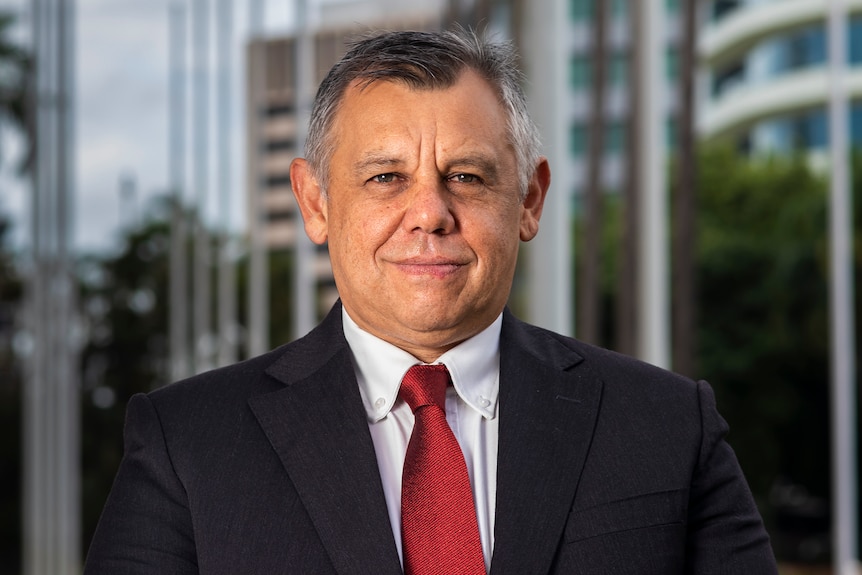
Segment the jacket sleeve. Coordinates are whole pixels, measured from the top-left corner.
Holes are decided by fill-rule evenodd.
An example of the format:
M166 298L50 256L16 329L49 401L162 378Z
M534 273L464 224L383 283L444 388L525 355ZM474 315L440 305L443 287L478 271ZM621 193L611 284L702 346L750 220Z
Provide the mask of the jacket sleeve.
M768 537L748 486L733 451L724 439L729 427L717 411L713 392L706 382L698 382L702 429L701 449L691 486L688 517L689 522L686 555L686 574L755 574L764 575L777 574L777 567Z
M157 411L147 396L140 394L133 397L128 404L124 434L124 455L89 550L84 571L84 575L182 575L198 573L193 528L185 490L174 469Z

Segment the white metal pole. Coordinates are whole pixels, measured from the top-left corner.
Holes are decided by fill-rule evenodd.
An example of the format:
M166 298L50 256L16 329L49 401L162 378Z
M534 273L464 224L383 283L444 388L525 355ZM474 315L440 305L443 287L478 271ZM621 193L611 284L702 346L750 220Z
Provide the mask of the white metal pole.
M269 348L269 274L268 247L266 235L266 212L262 196L265 190L261 183L260 140L249 142L249 163L248 168L249 180L249 275L247 291L248 295L247 350L249 356L255 356L263 353ZM261 106L265 103L267 58L263 30L263 16L264 8L262 0L249 0L249 27L252 38L258 37L262 43L258 57L249 58L250 101L247 106L251 111L249 117L249 135L257 139L261 137L260 124Z
M32 9L36 80L36 150L33 186L32 264L28 306L29 328L33 343L24 393L23 572L27 575L47 573L62 575L77 573L80 567L80 428L78 359L80 342L73 260L73 106L74 2L58 0L33 0Z
M225 365L235 362L238 358L237 352L238 336L237 332L236 271L233 235L231 229L231 201L232 181L231 158L231 109L232 103L231 90L233 45L232 12L234 4L233 0L219 0L217 16L217 59L219 68L217 99L218 121L217 125L218 167L218 180L221 226L219 242L218 345L218 365Z
M642 155L638 164L643 195L640 226L641 240L640 268L641 272L639 316L639 356L644 360L660 367L670 367L669 263L667 233L668 227L667 174L667 158L665 128L667 91L664 62L665 42L664 23L665 17L664 0L643 0L644 17L639 22L641 29L638 35L640 43L636 48L641 56L643 71L638 76L641 82L638 92L643 104L638 136L641 140L638 147Z
M296 42L295 59L296 81L297 147L299 154L303 153L307 133L314 87L313 66L314 58L313 33L309 15L308 0L296 0ZM295 282L294 303L294 325L293 336L297 338L303 336L313 328L317 317L315 292L316 276L314 265L315 250L314 245L304 232L302 216L298 208L295 212L296 224L296 253L294 275Z
M186 41L186 8L178 2L170 5L169 17L170 31L169 41L170 93L168 158L172 201L170 252L169 304L170 378L175 381L191 375L188 282L188 223L185 201L185 157Z
M845 83L847 52L847 12L844 0L830 0L828 22L830 73L829 125L830 132L831 170L829 217L830 243L830 328L831 340L830 351L832 390L833 544L833 571L840 575L859 575L858 550L856 423L854 292L852 242L853 230L853 213L850 186L848 132L848 103Z
M546 199L539 234L526 247L528 266L528 317L531 322L564 334L573 335L573 288L571 215L572 181L567 141L569 124L568 63L569 32L568 3L564 0L548 0L540 2L524 2L525 57L528 76L527 90L532 114L541 128L552 173L552 184Z
M195 242L194 275L193 281L194 293L193 303L194 307L193 331L195 364L194 371L201 372L214 367L213 354L211 304L212 303L211 240L207 224L209 197L209 29L210 22L209 0L195 0L193 6L192 27L194 63L193 104L194 135L193 143L195 204L197 212Z

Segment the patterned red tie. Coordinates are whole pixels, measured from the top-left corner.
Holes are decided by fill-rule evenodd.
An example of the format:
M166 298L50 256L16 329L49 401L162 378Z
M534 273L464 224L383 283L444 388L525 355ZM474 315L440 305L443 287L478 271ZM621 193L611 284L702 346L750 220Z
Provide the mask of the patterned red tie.
M409 369L401 384L400 395L410 406L415 416L415 422L405 458L402 486L402 538L405 575L482 575L486 573L473 498L463 453L445 417L445 395L450 376L445 365L416 365Z

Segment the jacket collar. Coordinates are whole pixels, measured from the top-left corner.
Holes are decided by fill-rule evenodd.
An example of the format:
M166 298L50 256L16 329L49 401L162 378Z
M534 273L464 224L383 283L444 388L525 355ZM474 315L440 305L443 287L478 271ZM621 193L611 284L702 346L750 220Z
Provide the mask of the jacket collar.
M491 575L549 572L573 502L579 478L590 448L600 403L602 384L574 348L574 341L521 322L506 311L501 338L500 432L498 451L497 498L495 525L495 548L491 565Z
M341 323L341 306L337 303L324 321L307 336L290 345L266 373L285 384L282 390L250 399L250 405L297 490L338 573L345 575L371 573L398 575L402 572L389 522L374 449ZM491 575L512 575L550 570L589 450L599 409L602 385L570 340L519 321L507 310L504 314L500 345L500 434L498 454L495 548L491 564Z

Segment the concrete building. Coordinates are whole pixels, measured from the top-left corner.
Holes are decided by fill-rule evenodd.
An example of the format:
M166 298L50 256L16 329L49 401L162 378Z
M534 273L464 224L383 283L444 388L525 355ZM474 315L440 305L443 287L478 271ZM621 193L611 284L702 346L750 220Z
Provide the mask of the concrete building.
M608 25L606 33L606 83L604 103L604 149L605 153L603 180L608 190L618 190L624 184L627 143L629 138L630 70L632 59L633 32L630 11L631 0L608 0ZM591 90L594 63L595 41L594 13L596 0L569 0L570 36L564 49L568 56L569 116L566 120L568 131L569 153L572 163L567 189L576 193L584 189L586 182L590 118L592 113ZM672 146L674 142L677 86L679 62L678 47L680 36L680 0L664 0L667 19L665 23L666 49L665 67L667 103L666 107L667 143Z
M698 127L701 136L708 140L726 140L743 152L752 154L773 153L783 154L801 151L821 155L826 153L828 142L828 120L826 107L829 96L827 19L830 2L823 0L713 0L704 4L703 22L698 49L703 68L699 84L700 108ZM846 86L851 102L851 143L856 146L862 144L862 66L862 0L847 0L848 71Z

